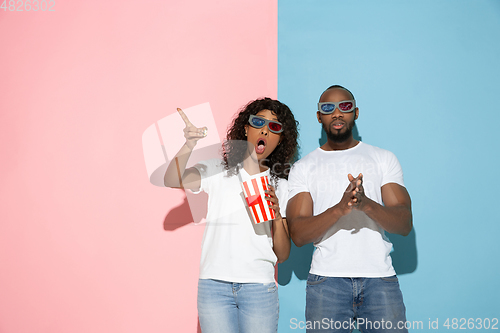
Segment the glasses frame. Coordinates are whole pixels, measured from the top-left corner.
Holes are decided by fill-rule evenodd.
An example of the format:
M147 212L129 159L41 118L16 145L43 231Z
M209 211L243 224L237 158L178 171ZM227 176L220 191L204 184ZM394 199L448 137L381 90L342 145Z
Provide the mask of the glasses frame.
M277 121L265 119L265 118L255 115L250 115L249 120L249 124L253 127L259 129L265 127L263 126L267 126L270 132L277 134L283 132L283 124ZM269 123L275 123L280 125L281 127L282 128L278 131L273 130L269 127ZM264 124L261 126L257 126L251 121L256 118L257 118L264 121Z
M334 113L337 108L342 112L345 113L353 112L356 108L356 104L355 100L342 100L344 101L334 102L328 102L318 103L318 111L323 114L330 114ZM338 105L345 102L351 102L353 106L350 110L346 111L341 110L338 106L340 106ZM331 112L327 112L323 111L321 107L327 104L333 104L334 106L333 110Z

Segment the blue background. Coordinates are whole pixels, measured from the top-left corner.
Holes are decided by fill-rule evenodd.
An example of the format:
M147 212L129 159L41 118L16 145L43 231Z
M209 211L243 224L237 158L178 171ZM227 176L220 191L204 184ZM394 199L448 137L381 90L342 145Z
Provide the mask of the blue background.
M358 134L364 142L390 150L397 155L405 173L405 184L412 198L414 229L408 237L391 236L394 246L393 258L404 296L408 321L422 321L427 332L429 320L439 320L439 330L447 330L443 325L447 318L500 318L499 292L498 288L500 247L498 240L500 228L497 212L500 204L498 196L500 163L496 129L500 120L500 1L487 0L367 1L301 1L279 0L278 8L278 98L291 107L300 123L301 157L315 149L324 138L315 116L316 104L322 91L332 84L341 84L354 92L360 112L357 124ZM299 332L290 327L290 319L304 320L305 286L312 250L311 245L300 248L293 247L290 259L279 266L280 302L279 332Z

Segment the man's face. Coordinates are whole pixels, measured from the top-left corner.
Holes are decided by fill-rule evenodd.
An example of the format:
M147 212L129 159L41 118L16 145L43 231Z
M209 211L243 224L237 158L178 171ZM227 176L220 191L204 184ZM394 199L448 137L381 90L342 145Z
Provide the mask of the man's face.
M341 112L337 107L332 114L323 114L318 111L317 114L318 122L322 123L322 125L329 139L334 142L344 142L352 136L352 130L355 124L355 120L358 116L358 108L355 108L354 111L346 113ZM353 99L349 92L341 88L333 88L324 92L320 99L320 102L338 102Z

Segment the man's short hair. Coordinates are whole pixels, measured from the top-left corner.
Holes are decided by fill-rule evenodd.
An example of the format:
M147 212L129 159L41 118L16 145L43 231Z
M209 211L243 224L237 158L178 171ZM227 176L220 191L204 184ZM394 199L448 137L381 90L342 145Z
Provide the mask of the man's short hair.
M321 96L327 91L334 88L339 88L345 90L351 95L353 100L355 100L355 98L351 91L344 87L340 85L333 85L329 87L320 95L320 100L321 98Z

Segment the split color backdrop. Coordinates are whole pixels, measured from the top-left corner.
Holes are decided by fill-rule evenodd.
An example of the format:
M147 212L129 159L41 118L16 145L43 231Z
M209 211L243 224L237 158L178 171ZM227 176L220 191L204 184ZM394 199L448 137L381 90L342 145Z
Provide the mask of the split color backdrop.
M54 12L0 8L0 333L74 333L197 332L196 291L202 227L194 225L184 192L153 186L149 181L142 148L142 135L149 126L182 108L209 102L220 138L237 109L251 99L263 96L277 97L291 107L300 123L302 157L325 140L313 113L320 93L331 84L343 84L354 92L360 109L356 135L365 142L394 151L401 162L413 204L415 230L407 237L390 236L395 246L393 256L406 303L408 319L424 325L411 331L430 331L428 324L437 320L441 332L448 317L451 331L453 318L474 319L474 331L479 320L499 318L498 289L500 247L496 238L500 230L497 209L500 161L495 126L500 120L500 108L496 99L500 85L500 2L492 0L356 1L183 1L93 1L55 1ZM293 248L289 261L279 265L280 319L279 332L302 332L290 323L304 321L305 283L312 247Z

